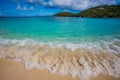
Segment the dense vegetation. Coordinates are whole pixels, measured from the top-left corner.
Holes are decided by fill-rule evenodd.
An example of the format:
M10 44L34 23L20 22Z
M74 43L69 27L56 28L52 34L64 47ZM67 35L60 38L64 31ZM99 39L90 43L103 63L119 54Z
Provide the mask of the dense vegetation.
M69 17L89 17L102 18L100 17L105 18L107 17L112 18L120 18L120 5L110 5L112 6L104 5L106 6L101 6L95 7L88 9L85 10L76 14L75 14L68 12L64 12L58 13L52 16L56 16Z
M53 15L55 16L59 16L68 17L73 16L75 15L69 12L61 12Z

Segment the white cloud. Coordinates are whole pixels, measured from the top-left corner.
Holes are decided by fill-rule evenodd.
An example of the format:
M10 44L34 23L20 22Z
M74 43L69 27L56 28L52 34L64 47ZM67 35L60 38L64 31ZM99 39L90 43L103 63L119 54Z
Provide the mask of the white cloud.
M19 4L21 3L19 3L16 8L18 10L27 10L27 9L24 5L23 7Z
M44 0L28 0L29 3L41 4L45 3L44 2Z
M32 3L36 0L28 0L28 2Z
M27 8L26 6L21 6L20 3L19 3L16 8L18 10L34 10L34 7L32 6Z
M82 10L87 8L92 6L89 6L90 2L89 0L80 0L78 1L72 1L73 5L72 7L71 5L71 8L77 10Z
M71 0L51 0L51 4L52 3L56 6L62 6L60 7L64 6L62 7L66 6L64 7L69 6L71 6Z
M34 7L31 6L28 10L34 10Z
M21 10L21 5L19 3L16 8L17 10Z
M116 0L50 0L54 6L56 6L62 8L69 8L75 10L81 10L85 9L96 6L102 5L106 5L115 4L116 2Z
M23 10L27 10L27 8L25 6L21 9Z
M28 0L28 2L35 4L41 4L39 5L49 6L61 8L69 9L78 10L82 10L92 7L102 5L110 5L114 4L119 0L50 0L46 2L45 0Z

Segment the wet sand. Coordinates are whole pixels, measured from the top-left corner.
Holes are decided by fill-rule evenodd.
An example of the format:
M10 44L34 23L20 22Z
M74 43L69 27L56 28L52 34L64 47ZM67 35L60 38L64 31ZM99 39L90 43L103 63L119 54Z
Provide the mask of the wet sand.
M48 70L40 69L35 69L25 70L24 65L22 63L11 60L4 59L0 59L0 80L79 80L79 79L78 77L74 77L73 79L73 77L69 75L65 75L55 74L54 73L52 74L47 71ZM91 77L91 78L88 79L90 80L120 80L120 78L116 78L111 76L101 74L99 75L95 78Z

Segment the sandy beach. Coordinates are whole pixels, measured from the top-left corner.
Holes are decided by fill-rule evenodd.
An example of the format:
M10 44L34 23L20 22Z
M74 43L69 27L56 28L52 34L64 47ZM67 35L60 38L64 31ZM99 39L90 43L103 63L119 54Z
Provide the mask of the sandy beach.
M73 79L73 77L69 75L65 75L53 74L49 73L47 70L41 69L35 69L25 70L25 69L22 63L11 60L9 60L1 58L0 61L0 80L79 80L79 79L78 77L74 77ZM120 78L116 78L111 76L101 74L99 75L95 78L91 77L91 78L88 79L90 80L120 80Z

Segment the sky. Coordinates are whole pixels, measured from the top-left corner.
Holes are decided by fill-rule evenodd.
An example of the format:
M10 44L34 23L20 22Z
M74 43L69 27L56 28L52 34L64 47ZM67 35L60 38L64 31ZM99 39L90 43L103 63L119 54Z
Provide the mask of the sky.
M69 12L76 13L89 8L102 5L116 5L120 4L120 0L0 0L0 16L47 16L52 15L56 13L63 12Z

